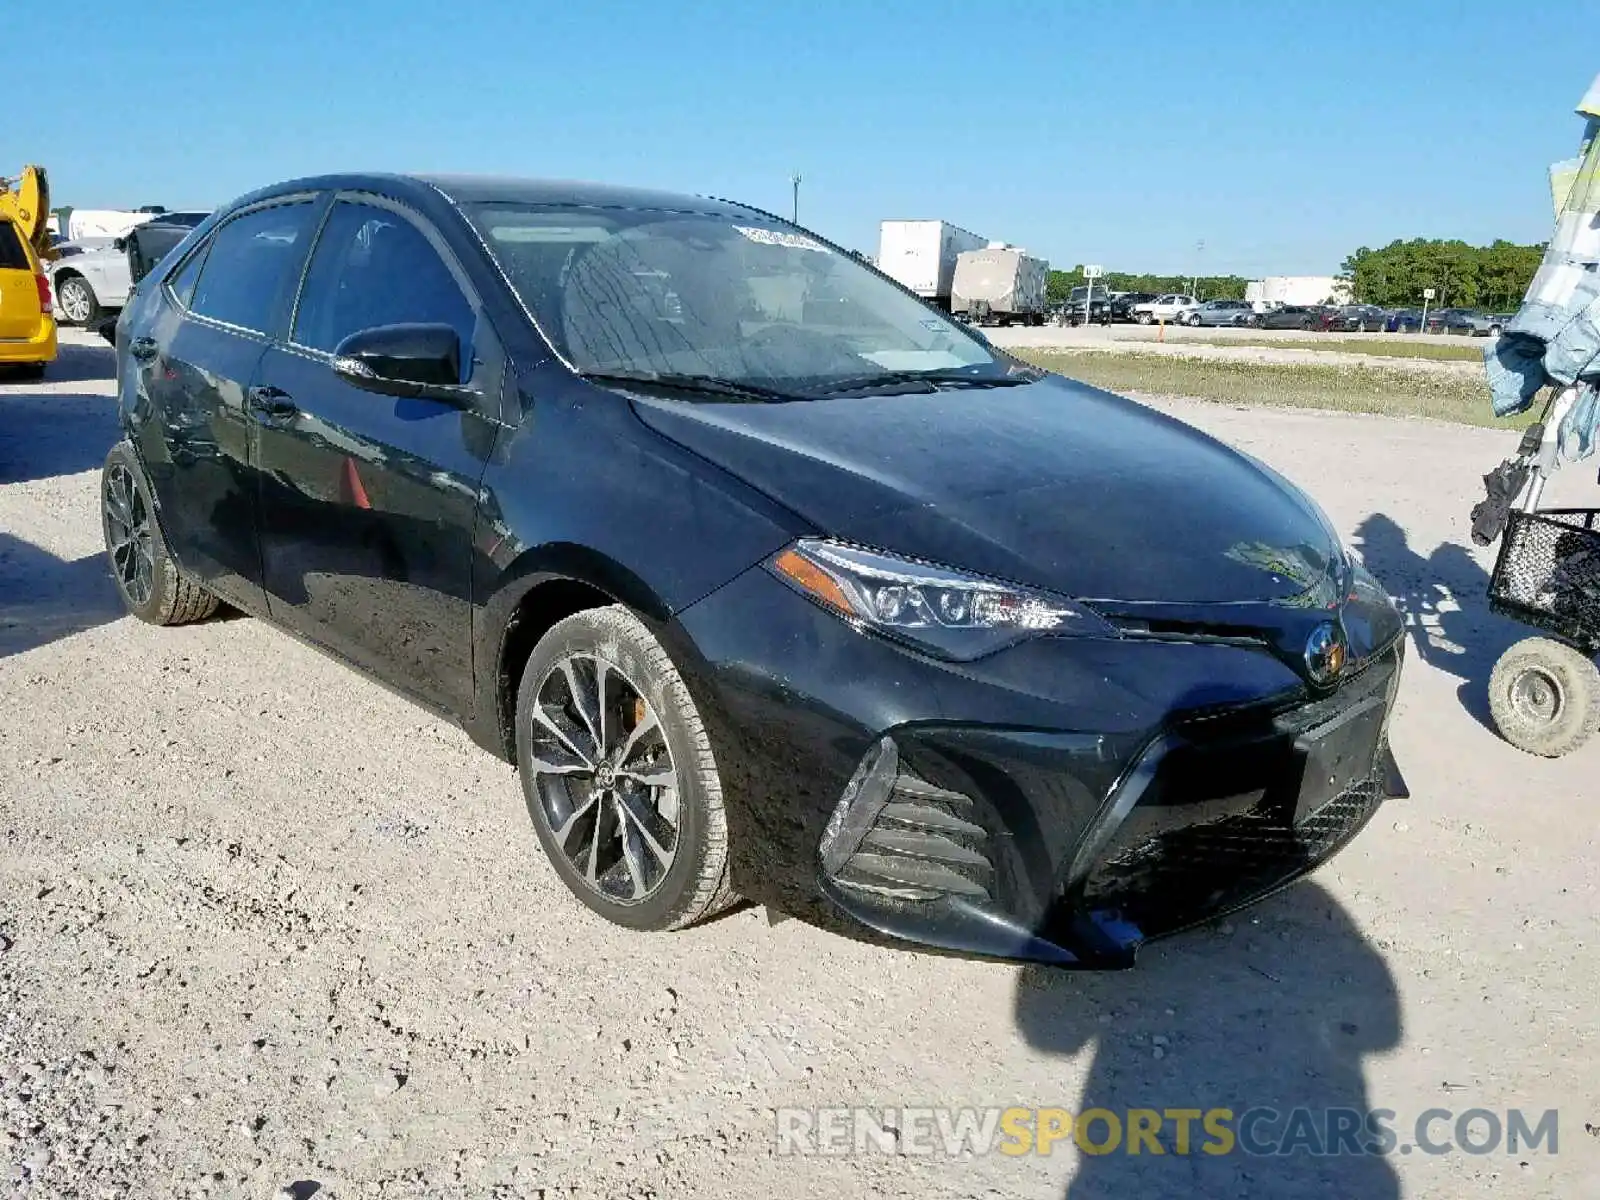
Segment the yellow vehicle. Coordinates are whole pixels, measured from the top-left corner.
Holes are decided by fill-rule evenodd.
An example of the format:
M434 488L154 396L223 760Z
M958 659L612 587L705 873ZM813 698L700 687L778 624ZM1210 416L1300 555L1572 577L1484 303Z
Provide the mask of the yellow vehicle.
M41 258L52 255L45 227L48 219L48 186L43 168L28 166L17 180L0 179L0 368L17 368L38 377L57 356L57 336L49 281L42 268Z

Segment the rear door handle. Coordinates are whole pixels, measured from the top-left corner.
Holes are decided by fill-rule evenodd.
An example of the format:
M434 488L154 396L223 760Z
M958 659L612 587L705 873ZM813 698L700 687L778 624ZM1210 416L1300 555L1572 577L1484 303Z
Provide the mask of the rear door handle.
M299 412L290 395L280 389L269 386L256 386L249 389L247 394L249 410L260 418L269 421L280 421L293 417Z
M136 359L142 362L149 362L156 358L159 352L159 345L152 337L142 336L131 341L129 348L131 355Z

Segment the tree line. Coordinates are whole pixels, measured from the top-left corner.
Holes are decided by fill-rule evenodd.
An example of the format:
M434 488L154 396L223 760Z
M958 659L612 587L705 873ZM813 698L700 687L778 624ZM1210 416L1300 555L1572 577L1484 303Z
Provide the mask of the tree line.
M1096 286L1119 292L1187 293L1193 285L1197 295L1205 299L1220 298L1243 299L1247 282L1243 276L1179 276L1107 272L1096 280ZM1057 301L1068 299L1072 288L1084 286L1086 282L1081 264L1069 271L1051 269L1047 285L1048 300Z
M1493 311L1515 311L1543 257L1545 245L1520 245L1501 240L1478 248L1460 240L1419 239L1397 240L1379 249L1360 247L1342 265L1340 277L1349 283L1353 301L1389 307L1421 307L1425 287L1436 289L1430 307L1484 308ZM1238 275L1200 277L1107 272L1096 282L1111 291L1166 293L1188 293L1192 285L1198 298L1244 298L1248 280ZM1066 300L1072 289L1086 284L1081 264L1070 270L1051 270L1047 294L1052 301Z
M1436 292L1430 306L1480 308L1492 311L1514 311L1519 305L1544 255L1545 245L1518 245L1500 239L1488 246L1476 247L1459 240L1397 240L1380 249L1359 248L1343 262L1342 276L1350 281L1354 297L1358 302L1397 307L1417 307L1423 302L1423 290L1431 286Z

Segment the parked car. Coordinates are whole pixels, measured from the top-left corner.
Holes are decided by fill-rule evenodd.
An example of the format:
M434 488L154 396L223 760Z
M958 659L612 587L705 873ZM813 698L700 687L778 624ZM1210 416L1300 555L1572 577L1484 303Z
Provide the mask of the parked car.
M1513 314L1493 314L1474 311L1467 311L1459 314L1448 323L1447 332L1498 338L1501 334L1503 328L1512 318Z
M1468 319L1472 314L1471 310L1453 307L1430 310L1427 315L1425 331L1431 333L1465 332L1468 326Z
M1064 319L1068 325L1080 325L1085 323L1085 304L1087 299L1090 311L1088 318L1090 323L1109 325L1112 319L1112 300L1103 287L1095 284L1091 298L1089 286L1072 287L1063 310Z
M69 243L57 248L61 256L48 267L63 323L93 328L103 312L114 312L123 306L135 283L169 250L174 247L207 216L204 212L160 214L111 242L90 246Z
M1414 309L1400 309L1389 313L1385 323L1384 329L1389 332L1399 332L1404 333L1419 332L1422 327L1422 314L1420 310Z
M1207 300L1183 314L1183 323L1192 326L1212 326L1243 327L1255 324L1258 318L1251 305L1244 300L1226 299Z
M1166 294L1157 297L1155 300L1134 305L1131 310L1135 321L1142 324L1150 324L1158 321L1175 322L1179 320L1190 310L1198 306L1198 302L1194 297L1183 294Z
M1389 315L1387 311L1377 306L1365 304L1354 304L1339 307L1336 311L1335 328L1349 332L1381 332L1386 328Z
M107 456L102 487L104 529L115 584L132 613L158 625L197 620L224 602L282 626L458 723L484 748L517 765L535 832L561 879L587 906L634 930L676 929L745 896L838 928L973 953L1083 966L1128 966L1138 945L1274 890L1338 850L1374 813L1394 778L1385 735L1400 671L1402 619L1311 499L1262 463L1161 413L1015 360L811 232L735 202L586 185L354 174L292 181L253 193L206 220L135 292L116 329L121 439Z
M1137 306L1155 301L1158 297L1156 293L1140 292L1129 292L1113 296L1111 306L1112 321L1131 322L1135 320L1133 309Z
M57 336L50 283L32 245L10 219L0 216L0 370L28 378L41 378L57 354Z
M1329 312L1319 306L1286 305L1274 311L1258 315L1259 328L1272 329L1296 329L1309 330L1326 328L1331 318Z

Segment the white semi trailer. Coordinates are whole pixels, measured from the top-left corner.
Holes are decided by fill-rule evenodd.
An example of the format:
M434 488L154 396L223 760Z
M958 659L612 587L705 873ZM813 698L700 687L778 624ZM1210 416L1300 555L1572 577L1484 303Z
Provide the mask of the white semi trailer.
M881 225L877 265L880 270L920 296L948 310L950 306L957 259L962 252L986 247L986 239L943 220L884 220Z

